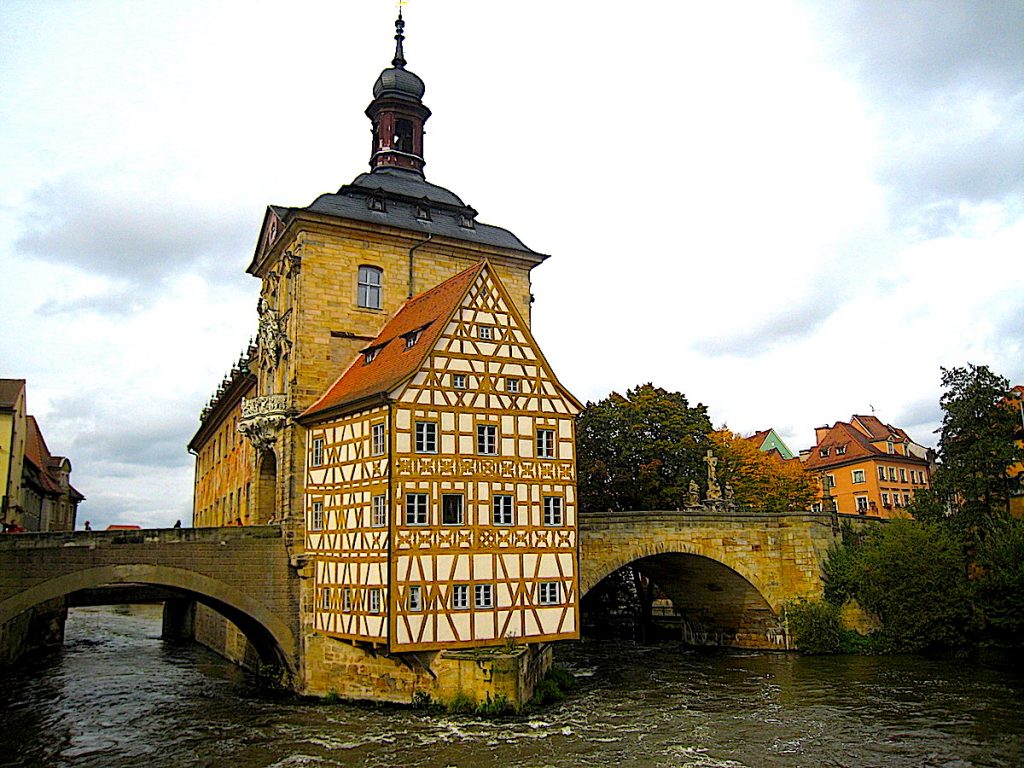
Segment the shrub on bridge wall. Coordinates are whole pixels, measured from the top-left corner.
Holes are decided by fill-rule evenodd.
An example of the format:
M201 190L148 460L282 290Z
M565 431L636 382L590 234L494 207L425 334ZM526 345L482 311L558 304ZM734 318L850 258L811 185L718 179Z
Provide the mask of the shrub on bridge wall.
M797 647L802 653L812 655L840 653L843 630L839 609L829 602L822 600L800 600L786 605L786 618Z

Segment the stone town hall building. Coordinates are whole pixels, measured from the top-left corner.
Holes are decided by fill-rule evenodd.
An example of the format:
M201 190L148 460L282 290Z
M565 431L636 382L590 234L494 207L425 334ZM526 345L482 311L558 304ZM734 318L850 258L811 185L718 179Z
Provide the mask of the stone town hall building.
M374 130L369 172L304 208L268 207L248 272L261 280L258 344L244 355L207 410L189 448L197 455L194 526L281 523L306 577L303 601L307 690L374 695L332 678L331 663L353 648L400 658L402 654L576 638L578 633L576 488L573 419L580 405L560 384L530 333L531 270L545 259L505 229L485 224L458 196L424 178L424 83L405 66L402 17L398 17L395 58L373 84L373 99L366 111Z

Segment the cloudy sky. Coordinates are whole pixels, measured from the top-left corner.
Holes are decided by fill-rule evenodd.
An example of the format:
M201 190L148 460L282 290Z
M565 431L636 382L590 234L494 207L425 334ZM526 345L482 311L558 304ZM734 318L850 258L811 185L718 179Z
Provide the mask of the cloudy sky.
M708 405L715 422L745 433L773 425L795 450L811 445L814 426L871 411L930 445L939 421L940 366L983 364L1020 383L1024 372L1024 3L1009 2L683 2L581 3L412 0L406 8L408 65L428 84L427 176L480 210L480 220L507 227L551 259L534 272L534 331L564 383L585 401L650 380ZM0 376L28 379L29 410L38 416L52 452L72 458L75 484L88 496L79 520L166 525L190 518L193 464L185 447L198 425L198 412L255 331L258 282L246 274L266 204L306 205L322 192L335 190L367 168L371 83L392 58L393 1L253 2L2 0L0 24Z

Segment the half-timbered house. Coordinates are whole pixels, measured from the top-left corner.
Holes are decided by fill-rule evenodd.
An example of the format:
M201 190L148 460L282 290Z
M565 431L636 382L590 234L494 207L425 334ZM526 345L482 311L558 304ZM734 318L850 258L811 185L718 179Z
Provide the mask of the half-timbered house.
M467 647L517 640L534 642L578 637L576 498L573 419L580 405L559 383L497 274L483 261L406 302L333 385L298 420L306 426L306 551L315 558L315 628L328 635L386 646L392 652Z

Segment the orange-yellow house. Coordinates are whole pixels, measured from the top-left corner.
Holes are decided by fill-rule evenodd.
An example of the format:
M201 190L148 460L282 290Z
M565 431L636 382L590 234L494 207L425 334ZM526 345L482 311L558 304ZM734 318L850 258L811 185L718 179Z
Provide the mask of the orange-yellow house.
M1016 385L1011 390L1014 396L1010 402L1020 415L1021 421L1015 429L1014 439L1018 447L1024 448L1024 386ZM1019 484L1015 494L1011 496L1009 503L1010 514L1016 517L1024 517L1024 484ZM1019 462L1008 468L1008 473L1011 477L1018 478L1024 471L1024 463Z
M874 416L854 415L849 422L837 422L832 426L823 426L816 429L816 445L800 454L806 471L819 476L827 487L839 513L886 518L908 516L906 510L916 492L930 486L930 463L927 449L913 442L904 430L884 423Z

